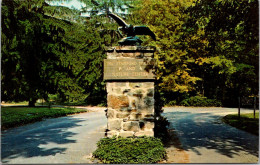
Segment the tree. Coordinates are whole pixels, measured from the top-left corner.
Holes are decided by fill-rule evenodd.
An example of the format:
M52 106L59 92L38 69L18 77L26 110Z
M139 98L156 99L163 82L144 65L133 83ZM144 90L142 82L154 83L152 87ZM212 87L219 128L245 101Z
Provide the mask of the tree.
M55 57L50 51L50 45L58 41L62 31L60 31L46 22L44 17L42 14L42 8L35 8L33 4L37 4L29 1L3 1L2 6L2 66L1 70L2 78L1 84L2 88L2 100L12 100L16 101L27 100L29 101L29 106L33 106L37 98L41 97L43 98L47 96L47 92L51 92L55 89L49 77L44 79L41 78L43 73L42 66L42 61L53 63ZM42 6L44 1L38 1L38 4ZM50 70L49 75L54 74ZM45 26L41 26L42 23Z
M105 58L104 47L116 42L118 34L115 33L116 25L108 23L109 18L103 17L95 17L88 19L78 17L81 12L63 7L58 7L50 6L43 1L20 1L4 1L2 7L2 26L3 24L2 36L2 100L7 101L21 101L28 100L30 106L34 106L35 102L38 98L43 98L48 101L48 94L58 94L59 99L63 102L68 101L83 101L87 98L95 97L99 97L99 101L105 99L105 90L102 75L102 69L103 59Z
M194 63L197 58L188 53L187 48L186 50L188 44L186 38L183 37L184 31L183 26L188 18L188 14L184 12L188 7L194 4L193 1L165 1L161 0L157 1L147 0L142 0L138 8L134 13L133 17L140 20L139 23L148 25L151 29L156 35L157 41L155 42L148 40L149 41L144 43L156 47L158 51L155 54L155 58L157 61L157 78L158 86L161 90L162 93L166 94L167 92L174 93L186 93L194 90L195 84L201 79L194 75L189 67L190 63Z
M195 6L189 8L186 12L190 13L191 17L186 24L186 28L190 30L193 35L202 30L204 31L203 37L207 40L208 44L204 47L197 45L196 49L201 49L205 51L204 57L205 58L198 63L202 66L199 68L196 66L197 71L196 75L200 74L204 75L203 80L205 88L205 95L208 97L213 97L219 99L226 105L236 105L237 100L237 96L254 96L258 95L258 75L259 61L258 63L259 47L258 43L259 41L258 33L259 29L258 24L259 20L258 13L258 1L242 1L216 0L214 1L198 1Z
M159 39L155 42L147 40L146 44L152 45L157 47L158 51L155 56L158 62L157 74L158 78L158 83L165 98L166 102L172 99L179 102L186 97L198 95L220 100L226 105L232 105L236 104L236 96L248 96L257 95L258 89L258 70L259 66L258 59L258 11L258 1L231 1L227 0L185 1L161 1L143 0L134 14L135 19L139 18L139 23L145 24L149 25Z

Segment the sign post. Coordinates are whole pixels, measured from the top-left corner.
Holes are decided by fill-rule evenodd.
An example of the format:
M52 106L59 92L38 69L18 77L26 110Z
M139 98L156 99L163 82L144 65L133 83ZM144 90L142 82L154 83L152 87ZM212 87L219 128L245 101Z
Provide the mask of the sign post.
M238 99L238 105L239 103L238 108L238 116L240 119L240 110L241 100L239 96Z

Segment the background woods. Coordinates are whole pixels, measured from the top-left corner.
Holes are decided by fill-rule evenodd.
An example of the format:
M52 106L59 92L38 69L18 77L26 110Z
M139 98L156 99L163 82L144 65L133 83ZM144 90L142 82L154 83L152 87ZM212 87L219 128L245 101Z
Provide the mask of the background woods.
M186 0L172 1L158 0L118 1L108 0L104 1L80 0L87 6L80 10L59 6L51 6L43 0L39 1L2 0L2 16L1 89L2 101L29 101L29 105L33 106L37 99L43 99L47 101L53 99L60 103L100 104L106 102L106 94L102 74L105 46L116 45L120 37L117 31L117 25L112 19L98 13L107 8L121 16L130 23L148 25L156 35L158 41L152 41L148 36L141 37L144 41L144 45L156 46L157 50L155 57L157 61L157 81L159 92L164 103L169 105L204 106L237 106L238 96L250 97L258 95L259 65L259 29L258 25L259 19L258 11L259 7L258 1L254 0L233 1L227 0L206 0L200 1ZM89 13L88 17L81 17L80 13Z
M216 105L233 106L237 105L237 96L244 96L246 97L258 95L259 63L259 55L258 20L259 22L258 9L258 1L233 1L225 0L203 1L190 1L186 0L180 1L160 1L144 0L135 13L137 18L140 18L144 24L149 24L159 39L157 42L150 42L150 44L156 46L158 50L157 54L158 66L158 78L160 89L166 104L175 105L210 105Z

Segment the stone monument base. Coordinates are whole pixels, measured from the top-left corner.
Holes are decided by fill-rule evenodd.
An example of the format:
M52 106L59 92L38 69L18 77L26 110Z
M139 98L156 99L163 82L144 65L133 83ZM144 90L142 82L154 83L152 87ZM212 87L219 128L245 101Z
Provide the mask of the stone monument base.
M107 82L107 86L106 84L108 94L107 98L108 108L107 112L108 124L108 134L107 132L108 137L115 136L113 135L125 137L132 136L154 136L154 130L153 132L154 124L154 82Z
M107 98L107 116L108 120L107 127L107 137L118 136L124 137L137 136L154 136L154 77L152 65L149 61L151 61L154 50L146 47L128 46L116 47L110 49L107 53L107 61L105 61L104 72L104 79L106 80Z

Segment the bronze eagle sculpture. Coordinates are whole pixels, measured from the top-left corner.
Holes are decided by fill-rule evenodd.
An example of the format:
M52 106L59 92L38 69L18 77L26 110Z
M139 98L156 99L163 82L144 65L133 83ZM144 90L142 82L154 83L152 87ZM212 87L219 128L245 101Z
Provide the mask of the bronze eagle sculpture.
M107 15L114 19L118 24L120 26L118 29L121 36L123 37L123 36L120 32L120 30L128 36L123 38L118 42L120 46L121 45L141 45L142 41L135 35L149 35L154 40L156 40L156 38L155 34L151 31L149 27L145 26L134 26L130 24L128 24L121 18L117 15L109 11L107 11Z

